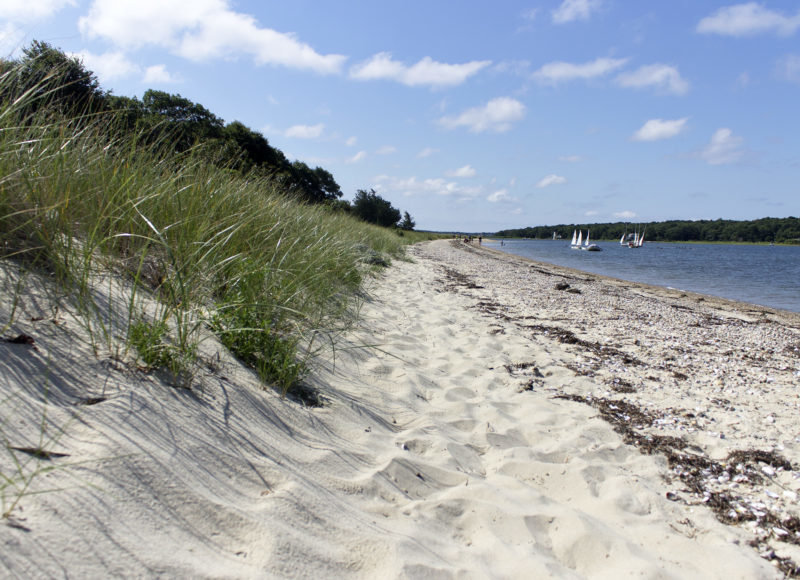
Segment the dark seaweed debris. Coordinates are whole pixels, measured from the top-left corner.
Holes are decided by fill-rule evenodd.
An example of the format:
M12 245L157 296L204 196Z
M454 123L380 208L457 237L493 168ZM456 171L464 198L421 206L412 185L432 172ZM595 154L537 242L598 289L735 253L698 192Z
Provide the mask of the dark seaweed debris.
M656 417L652 413L642 410L629 402L561 393L553 398L585 403L597 409L603 419L609 422L625 443L636 446L642 453L649 454L659 453L665 456L671 471L685 486L685 490L703 498L703 502L711 509L720 522L731 525L747 521L755 521L762 527L769 529L778 528L788 533L775 537L776 540L800 546L800 518L793 516L785 520L767 510L760 510L756 513L747 507L742 497L729 491L715 491L709 487L709 480L726 474L729 479L736 477L741 484L755 486L765 482L759 465L764 464L774 469L795 470L795 465L775 452L753 449L732 451L724 461L716 461L704 456L686 451L688 444L683 438L671 436L660 436L639 432L635 429L651 426ZM795 578L800 577L800 567L790 559L777 556L765 541L756 539L751 543L765 559L772 560L786 577Z
M613 347L608 346L584 340L578 337L572 332L563 328L553 326L539 325L526 325L524 328L553 336L560 342L564 344L572 344L581 346L602 357L619 357L623 363L628 365L645 366L642 362L628 354Z
M482 289L484 287L477 284L469 277L453 269L443 266L442 268L445 274L445 278L444 282L445 286L445 290L453 291L459 288L476 289Z

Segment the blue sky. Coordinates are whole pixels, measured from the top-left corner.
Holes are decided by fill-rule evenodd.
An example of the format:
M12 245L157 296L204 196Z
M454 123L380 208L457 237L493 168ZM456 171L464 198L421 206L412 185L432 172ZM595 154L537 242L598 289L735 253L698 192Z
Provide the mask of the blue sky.
M114 94L140 97L148 87L179 94L201 104L228 122L238 120L258 131L290 157L329 169L349 200L357 189L373 188L400 209L409 211L421 229L487 231L531 225L679 219L749 219L800 215L800 3L792 0L735 3L699 0L505 0L493 3L463 0L380 2L373 0L310 1L199 0L0 0L0 52L10 56L36 38L79 56Z

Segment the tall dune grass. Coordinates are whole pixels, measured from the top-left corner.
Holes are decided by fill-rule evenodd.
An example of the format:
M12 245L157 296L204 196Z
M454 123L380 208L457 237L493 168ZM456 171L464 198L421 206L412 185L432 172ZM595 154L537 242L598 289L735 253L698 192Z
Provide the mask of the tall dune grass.
M190 377L201 329L211 329L231 351L258 371L264 381L286 391L301 383L316 335L327 334L348 319L348 307L366 272L365 254L400 255L403 245L419 238L368 225L323 206L304 205L283 195L276 183L264 178L249 178L207 162L213 153L200 146L177 155L165 140L153 143L147 135L117 130L114 114L62 116L51 107L46 94L32 92L0 106L0 257L51 275L60 287L73 294L98 350L120 342L133 350L146 365L167 367L178 377ZM113 327L107 304L98 302L91 286L97 273L113 270L129 278L137 293L158 297L157 311L142 311L133 297L128 302L123 329ZM0 77L0 94L14 81L12 69Z

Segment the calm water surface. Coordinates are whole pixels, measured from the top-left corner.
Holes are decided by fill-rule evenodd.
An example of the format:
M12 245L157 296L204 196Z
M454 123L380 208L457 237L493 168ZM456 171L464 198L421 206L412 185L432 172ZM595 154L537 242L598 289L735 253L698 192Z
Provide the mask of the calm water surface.
M708 294L766 306L800 312L800 246L735 245L658 243L646 242L641 249L631 249L616 242L595 242L602 248L602 252L573 251L569 246L569 240L510 240L501 247L499 242L485 242L486 246L531 259L628 280Z

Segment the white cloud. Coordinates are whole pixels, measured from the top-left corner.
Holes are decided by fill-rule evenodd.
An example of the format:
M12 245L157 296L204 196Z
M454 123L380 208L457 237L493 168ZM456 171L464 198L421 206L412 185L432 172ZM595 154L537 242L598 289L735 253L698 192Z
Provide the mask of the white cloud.
M558 61L546 64L533 73L532 77L539 82L546 84L556 84L560 82L578 79L584 80L603 76L625 65L629 59L625 58L620 59L604 58L599 58L593 61L581 64L576 64Z
M357 137L353 136L349 137L345 142L346 145L351 147L356 145L357 143Z
M787 55L778 62L777 66L778 76L782 79L791 82L800 84L800 55Z
M444 117L439 120L439 124L448 129L454 129L460 127L466 127L472 132L478 133L487 131L498 132L505 132L511 129L513 123L522 119L525 114L525 106L520 102L510 97L500 97L491 100L485 106L468 109L456 117Z
M455 196L463 199L472 198L481 193L481 189L477 187L467 187L453 181L449 181L441 178L432 178L420 180L415 177L403 178L381 175L375 178L376 184L376 189L388 191L395 194L408 196L421 195Z
M470 178L475 176L477 172L471 165L466 165L460 168L446 172L446 175L450 177L466 178Z
M569 155L567 156L562 156L558 157L558 160L564 162L572 163L576 163L582 161L583 159L581 156L577 155Z
M689 89L689 83L681 77L677 68L672 66L661 64L654 64L641 67L635 71L621 74L617 78L618 84L623 87L636 89L654 87L668 93L678 95L683 95L687 93Z
M653 119L649 120L632 136L632 140L637 141L654 141L666 139L676 136L685 129L687 117L674 120Z
M638 216L635 212L628 210L624 210L626 211L617 212L613 214L613 218L614 217L618 219L632 219Z
M593 12L600 8L602 4L601 0L563 0L560 6L556 9L552 11L552 19L554 23L561 24L571 22L577 20L588 20Z
M376 153L380 155L386 155L391 154L397 152L397 148L391 145L384 145L377 150Z
M697 24L697 32L740 37L749 36L765 33L773 33L783 36L789 36L795 33L800 26L800 12L792 16L786 16L770 10L755 2L747 3L720 8L712 15L704 18Z
M12 22L8 22L0 26L0 54L6 55L10 55L15 52L20 50L22 44L25 39L26 35L25 31L18 27Z
M328 74L340 72L346 57L334 54L323 55L291 35L260 27L253 17L230 10L227 0L138 0L134 3L127 0L94 0L87 15L78 21L81 32L91 38L105 38L121 48L130 49L151 45L161 47L187 59L199 61L248 55L258 64L276 65Z
M369 60L354 66L350 70L350 77L359 80L392 80L410 86L424 85L434 87L456 86L463 83L470 77L489 65L492 61L473 61L462 64L447 64L434 61L429 57L425 57L411 67L399 61L393 60L390 53L383 52L375 55Z
M367 154L367 152L362 150L358 152L353 156L347 159L346 158L346 163L352 164L357 163L361 161L366 158Z
M700 157L710 164L715 165L729 164L737 161L743 156L743 138L733 135L733 132L728 128L719 128L713 135L709 144L700 153Z
M0 55L7 57L21 50L28 34L26 25L47 19L55 15L58 11L67 6L75 6L75 0L0 0Z
M508 193L507 189L502 189L494 192L490 194L486 199L490 202L495 203L503 201L510 201L512 200Z
M85 67L95 73L101 82L106 82L115 79L128 77L140 73L141 69L138 65L128 59L124 53L119 51L108 52L98 55L92 53L87 51L76 53L70 53L69 56L72 56L82 61Z
M432 148L428 147L427 147L423 149L417 154L417 158L426 158L431 156L439 152L439 149Z
M167 84L177 82L177 78L172 76L163 63L158 65L154 65L146 68L142 83Z
M318 124L314 125L295 125L286 129L284 135L291 138L310 139L315 139L320 137L324 129L324 124Z
M0 3L0 19L6 20L18 23L23 23L32 22L50 17L66 6L75 6L75 0L2 0Z
M549 174L540 180L536 185L537 188L543 188L554 185L563 184L567 183L567 179L565 177L554 174Z

